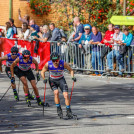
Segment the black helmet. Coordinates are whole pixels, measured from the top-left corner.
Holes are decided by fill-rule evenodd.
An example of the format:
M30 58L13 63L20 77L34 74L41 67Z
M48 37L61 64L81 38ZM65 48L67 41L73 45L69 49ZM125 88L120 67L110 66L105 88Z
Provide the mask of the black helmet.
M59 55L57 52L53 52L50 57L51 60L59 59L60 56Z
M30 56L31 54L29 50L25 50L22 52L22 56L25 57L25 55Z
M16 47L12 47L11 49L11 53L15 53L13 52L18 53L18 48Z

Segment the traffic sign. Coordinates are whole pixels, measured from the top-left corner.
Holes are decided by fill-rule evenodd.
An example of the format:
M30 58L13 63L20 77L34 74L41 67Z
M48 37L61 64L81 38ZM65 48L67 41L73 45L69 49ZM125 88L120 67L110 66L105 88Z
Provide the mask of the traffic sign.
M134 16L112 16L110 20L112 24L117 25L134 25Z

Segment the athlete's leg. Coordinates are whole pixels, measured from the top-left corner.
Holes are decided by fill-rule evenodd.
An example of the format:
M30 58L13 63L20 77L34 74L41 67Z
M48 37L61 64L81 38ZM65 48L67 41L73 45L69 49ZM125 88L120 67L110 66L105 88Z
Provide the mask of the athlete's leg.
M59 90L57 89L55 90L54 91L54 100L56 105L60 104L59 94Z
M35 80L31 80L30 82L34 91L35 95L38 96L39 96L39 94L38 89L36 85L36 81Z
M70 102L68 92L63 92L63 94L65 101L66 106L69 106L70 104Z
M12 84L11 82L12 90L13 88L14 97L18 102L19 99L18 94L16 88L16 84ZM6 67L5 70L6 73L9 79L11 79L11 76L10 67Z
M27 81L25 76L22 76L20 79L23 84L23 88L25 95L28 95L28 86Z

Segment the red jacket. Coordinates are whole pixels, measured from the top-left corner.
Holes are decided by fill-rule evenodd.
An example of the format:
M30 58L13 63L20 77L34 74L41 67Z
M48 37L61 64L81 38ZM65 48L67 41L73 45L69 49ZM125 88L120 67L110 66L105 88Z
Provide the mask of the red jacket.
M107 46L112 47L111 44L107 43L104 43L104 40L111 41L112 37L113 39L114 30L112 31L107 30L103 39L101 42L101 43L106 45Z

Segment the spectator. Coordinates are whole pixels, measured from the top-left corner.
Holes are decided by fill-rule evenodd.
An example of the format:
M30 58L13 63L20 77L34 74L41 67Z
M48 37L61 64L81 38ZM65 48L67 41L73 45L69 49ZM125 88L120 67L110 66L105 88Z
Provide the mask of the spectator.
M90 56L89 57L90 49L88 46L88 43L91 39L90 26L89 25L85 25L84 28L85 33L83 33L79 41L79 45L80 43L79 48L83 49L82 50L81 52L83 53L81 54L85 54L85 56L83 55L83 62L82 62L84 67L89 68L91 67L89 65L88 67L90 60L89 58Z
M31 33L29 39L30 37L30 41L31 40L37 41L38 40L34 38L37 37L38 39L39 36L36 30L35 25L30 25L30 27Z
M11 25L13 29L14 34L16 35L17 33L17 29L15 25L14 24L14 19L10 18L9 17L9 22Z
M25 15L22 19L21 14L21 12L19 8L18 11L19 15L19 19L23 24L24 22L27 23L28 26L29 24L30 17L27 15Z
M13 38L13 33L14 35L13 29L10 23L8 22L6 22L6 30L5 37L9 39Z
M107 30L103 39L101 42L101 44L105 44L105 45L110 47L111 49L112 45L109 43L107 42L111 41L112 37L113 39L114 31L114 25L113 24L109 24L108 26L108 30Z
M100 56L100 47L97 45L100 44L101 40L102 40L102 36L101 32L99 32L97 28L94 26L93 28L92 26L91 40L90 39L89 44L93 44L92 53L92 66L94 70L102 69L101 70L103 69L103 67ZM98 71L95 71L95 75L99 75ZM99 69L98 67L99 65Z
M113 36L113 39L112 40L107 43L109 43L114 45L112 49L113 49L107 56L108 66L107 71L111 71L113 68L113 58L116 57L116 59L119 55L119 46L118 46L123 40L123 34L120 30L120 28L117 24L114 28L115 32ZM119 76L122 76L122 72L119 72ZM121 66L119 64L119 70L121 70Z
M39 26L35 24L35 22L32 18L32 21L31 19L29 24L31 25L29 26L34 25L34 27L37 33L40 31L39 28Z
M47 25L44 25L42 31L43 31L43 35L38 38L36 35L34 38L40 41L45 42L50 41L51 37L51 35L49 29Z
M109 40L110 42L113 37L114 32L114 28L113 24L109 24L108 26L108 30L107 30L103 39L100 44L100 45L105 44L105 46L103 46L101 52L101 57L103 61L103 58L107 55L109 51L111 51L112 46L109 42Z
M56 28L54 23L51 23L50 22L49 27L52 33L51 41L57 41L61 40L61 36L60 31L58 28Z
M132 55L132 51L130 50L130 46L132 42L133 38L133 36L130 32L129 34L129 30L130 29L126 28L122 31L124 32L123 35L123 39L121 43L120 41L120 45L119 43L120 47L123 47L124 51L125 52L119 53L119 56L117 58L118 61L121 66L121 68L122 70L120 71L124 72L125 71L124 66L124 64L123 59L125 58L123 58L125 54L126 51L129 50L127 61L128 69L128 71L132 70L128 67L130 66L130 62ZM127 77L131 77L130 73L129 75L128 73Z
M42 25L38 28L40 29L40 33L44 34L43 33L43 25Z
M83 32L84 34L84 29L83 24L80 23L80 21L79 17L75 17L74 20L74 24L76 27L76 31L74 35L74 39L71 41L74 41L78 43L82 35Z
M20 34L18 35L19 39L22 39L27 40L30 33L30 29L29 31L28 26L26 22L25 21L22 25L22 29Z

